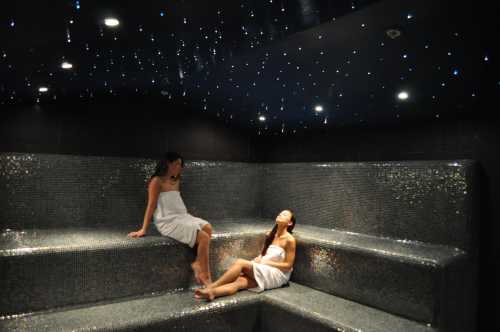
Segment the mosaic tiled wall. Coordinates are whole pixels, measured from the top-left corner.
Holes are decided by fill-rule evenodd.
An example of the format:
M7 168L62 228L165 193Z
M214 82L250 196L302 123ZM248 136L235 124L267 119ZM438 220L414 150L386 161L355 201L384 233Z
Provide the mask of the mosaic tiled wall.
M181 186L182 196L190 212L214 223L222 219L266 218L273 219L283 208L291 208L296 212L299 224L307 224L353 232L469 248L474 235L470 226L477 210L474 199L475 163L467 160L453 161L370 162L354 163L345 162L331 163L284 163L262 164L233 162L187 161ZM120 225L142 225L147 198L146 183L156 164L155 160L145 159L39 154L1 153L0 158L0 225L4 228L40 228L73 226Z
M440 244L448 244L462 248L469 248L473 236L471 224L476 212L476 202L472 202L476 185L474 162L466 160L455 161L360 162L356 163L345 162L331 163L274 163L261 166L266 179L262 183L259 204L262 208L262 217L274 216L277 207L284 208L289 207L295 210L299 223L307 224L359 233Z
M154 171L156 160L146 159L39 154L2 153L0 157L0 227L5 228L41 228L77 226L82 227L132 225L142 225L147 199L147 191L146 182ZM255 181L256 169L253 165L245 163L224 162L186 161L181 190L185 203L191 213L211 221L224 218L246 218L257 215L256 198L257 189Z

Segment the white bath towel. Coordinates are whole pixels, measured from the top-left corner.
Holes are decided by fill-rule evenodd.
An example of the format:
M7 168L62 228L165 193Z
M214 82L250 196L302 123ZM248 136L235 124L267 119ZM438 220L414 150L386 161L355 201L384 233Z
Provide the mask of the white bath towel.
M188 213L179 191L167 191L159 193L157 207L152 218L157 229L163 236L167 236L186 244L187 244L192 248L195 244L198 230L201 230L208 222L200 218L194 217Z
M286 273L275 267L259 263L252 261L254 277L258 285L257 287L248 290L256 292L261 292L266 289L270 289L280 287L287 283L289 280L293 269L287 272ZM272 260L278 262L284 261L285 257L285 251L282 247L275 245L270 245L267 250L265 256L262 257L262 260Z

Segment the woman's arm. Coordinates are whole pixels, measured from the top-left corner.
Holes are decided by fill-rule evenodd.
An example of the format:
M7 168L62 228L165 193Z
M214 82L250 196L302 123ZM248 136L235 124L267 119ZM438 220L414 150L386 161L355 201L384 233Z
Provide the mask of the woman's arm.
M290 238L287 242L285 249L286 254L285 259L283 262L277 262L270 260L262 260L261 263L264 264L275 267L281 270L282 271L286 272L290 271L293 266L295 258L296 244L295 238L291 237Z
M152 217L157 205L157 202L160 190L160 183L158 178L154 177L151 181L148 187L148 202L143 221L143 227L138 231L129 233L129 236L136 237L143 236L146 232Z
M288 272L291 268L287 262L277 262L270 260L261 260L260 263L263 264L267 265L272 266L279 269L284 272Z

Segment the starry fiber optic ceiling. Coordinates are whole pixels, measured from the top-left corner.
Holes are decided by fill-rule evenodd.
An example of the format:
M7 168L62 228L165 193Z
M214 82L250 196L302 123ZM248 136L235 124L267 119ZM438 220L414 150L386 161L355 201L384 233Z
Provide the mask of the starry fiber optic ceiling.
M65 99L97 102L102 98L155 98L156 103L181 102L200 112L206 112L227 123L253 128L257 132L289 133L309 128L392 124L419 119L438 119L473 110L485 87L484 74L492 72L492 51L480 36L483 28L477 7L459 5L453 1L412 0L360 1L297 0L125 1L82 0L78 1L29 1L18 0L0 2L0 106L5 110L20 104L50 104Z

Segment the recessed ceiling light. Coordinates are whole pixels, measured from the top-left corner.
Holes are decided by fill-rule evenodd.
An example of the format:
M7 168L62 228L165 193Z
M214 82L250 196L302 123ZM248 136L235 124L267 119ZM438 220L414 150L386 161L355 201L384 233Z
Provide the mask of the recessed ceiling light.
M399 92L397 97L398 97L399 100L406 100L410 97L409 96L408 92L404 91L400 91L402 92Z
M44 86L40 87L39 87L38 91L42 93L44 93L48 91L48 88Z
M70 63L65 61L61 64L61 68L65 69L69 69L73 68L73 65Z
M105 25L111 27L115 27L119 25L119 20L115 18L106 18L104 21Z
M260 117L259 115L259 119L262 123L263 122L266 120L266 117L262 115Z
M316 107L315 105L315 111L318 112L322 112L323 111L323 107L321 105L317 105Z

